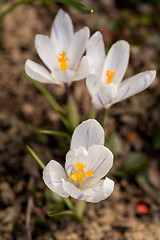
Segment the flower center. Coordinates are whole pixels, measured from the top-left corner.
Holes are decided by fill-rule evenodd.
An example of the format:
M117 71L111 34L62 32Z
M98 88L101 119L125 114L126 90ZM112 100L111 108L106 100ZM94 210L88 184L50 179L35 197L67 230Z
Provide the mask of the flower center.
M115 73L115 71L113 71L107 70L106 73L107 79L107 83L106 84L112 83L112 79Z
M62 71L65 71L67 69L67 65L66 61L70 61L69 60L68 58L65 58L66 52L64 51L61 53L59 53L60 57L58 56L57 58L59 59L57 60L60 64L60 67Z
M83 169L87 166L82 164L84 163L78 162L80 163L76 163L76 168L78 169L78 173L74 173L76 172L72 171L73 174L70 176L72 179L72 180L77 181L82 181L86 175L87 178L88 177L92 177L93 175L93 174L92 170L90 170L86 172L83 170Z

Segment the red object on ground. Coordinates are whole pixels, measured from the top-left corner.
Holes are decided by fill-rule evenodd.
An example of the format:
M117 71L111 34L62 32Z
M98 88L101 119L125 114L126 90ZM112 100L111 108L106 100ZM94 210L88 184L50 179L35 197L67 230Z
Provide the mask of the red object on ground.
M144 215L148 214L149 210L149 208L146 204L140 203L142 204L137 204L136 209L136 213L140 215Z

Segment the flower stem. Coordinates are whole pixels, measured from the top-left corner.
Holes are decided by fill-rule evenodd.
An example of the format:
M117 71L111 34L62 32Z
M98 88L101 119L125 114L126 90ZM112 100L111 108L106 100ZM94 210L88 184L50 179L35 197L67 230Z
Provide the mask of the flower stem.
M82 200L76 200L75 206L75 210L76 216L75 216L78 221L81 221L83 218L86 207L86 201Z
M103 127L104 122L105 112L105 108L101 108L97 113L96 118L96 119Z

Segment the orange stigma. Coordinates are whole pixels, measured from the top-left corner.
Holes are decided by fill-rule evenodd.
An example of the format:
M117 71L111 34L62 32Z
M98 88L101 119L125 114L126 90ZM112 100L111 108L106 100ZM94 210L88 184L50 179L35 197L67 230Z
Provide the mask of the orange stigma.
M68 58L65 58L66 52L64 51L61 53L59 53L60 57L58 56L57 58L59 59L57 60L60 64L60 67L62 71L65 71L67 69L67 65L66 61L70 61L69 60Z
M84 163L78 162L80 163L76 163L76 168L78 169L78 173L74 173L76 172L72 171L73 174L70 176L72 179L72 180L77 181L81 181L86 178L83 177L87 176L85 177L92 177L93 175L93 174L92 170L90 170L86 172L83 170L83 169L87 166L82 164Z
M112 79L115 73L115 71L113 71L107 70L106 73L107 78L108 76L107 81L106 85L107 84L112 83Z

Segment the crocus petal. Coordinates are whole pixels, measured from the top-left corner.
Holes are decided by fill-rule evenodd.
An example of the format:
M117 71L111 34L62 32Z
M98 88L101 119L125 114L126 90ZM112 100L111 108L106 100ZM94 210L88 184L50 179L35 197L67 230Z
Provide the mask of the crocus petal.
M86 55L89 59L92 64L92 68L91 73L95 74L96 75L100 78L101 76L101 72L102 72L105 59L105 48L102 35L98 30L97 32L92 35L87 44Z
M113 102L117 96L117 88L116 84L112 83L109 84L105 85L101 88L99 90L97 93L95 93L92 99L92 101L95 106L95 107L99 108L106 107L104 106Z
M87 149L92 145L104 145L104 131L100 124L95 120L94 119L90 119L83 122L75 129L73 134L72 136L70 148L78 147L81 146Z
M112 81L118 85L122 80L127 68L129 59L129 50L130 50L128 42L127 42L123 40L119 41L114 44L113 44L108 53L105 61L104 66L101 77L101 81L105 83L107 79L106 75L106 71L108 70L111 71L115 71L115 73L112 79Z
M103 84L97 76L93 74L89 74L86 80L86 85L89 92L92 97L96 94L94 93L97 93L101 87L102 88L104 86Z
M52 71L51 76L55 79L57 84L63 85L65 83L70 83L74 77L75 73L75 72L68 69L64 71Z
M76 163L80 162L84 164L85 166L86 164L86 158L88 154L87 150L83 147L75 147L77 148L72 148L71 150L67 152L66 156L65 169L67 173L68 177L70 177L72 170L77 171L76 167Z
M79 62L81 58L85 51L86 45L90 34L89 29L88 27L85 27L80 30L76 32L71 42L70 43L69 48L67 52L67 58L69 58L69 61L67 63L68 68L74 70L76 70L79 64Z
M51 72L54 68L58 69L59 66L57 60L57 56L54 45L53 44L50 38L47 36L39 34L37 34L35 38L35 44L37 52L39 56L44 63L49 69Z
M99 202L109 197L113 191L114 189L114 182L108 178L106 176L105 180L101 180L99 181L88 189L87 189L84 191L83 192L85 196L85 200L88 202L90 202L94 203ZM92 191L89 191L90 190ZM91 194L88 194L89 193ZM86 196L87 195L89 196Z
M84 200L84 195L82 191L76 187L71 183L62 179L63 183L63 187L66 193L67 193L72 197L78 200Z
M89 74L90 70L90 66L88 60L86 56L82 57L82 58L76 74L74 78L73 77L73 81L81 80L82 79L87 78L85 77Z
M35 80L40 81L38 82L49 83L54 83L54 81L51 76L51 75L47 69L39 64L28 59L25 64L25 71L28 76Z
M109 171L113 164L113 155L111 151L106 147L101 145L92 145L88 150L88 155L87 155L85 164L86 166L84 170L86 172L90 170L92 170L93 174L93 176L88 178L85 178L83 181L83 187L84 189L87 188L97 182L106 175Z
M53 23L51 31L51 38L54 45L57 51L57 54L61 53L63 51L67 52L66 51L72 39L74 34L73 31L73 26L72 21L70 17L66 12L61 9L60 9L57 14Z
M113 104L121 101L144 90L151 85L151 84L155 78L156 74L156 71L152 70L154 71L148 71L137 74L123 81L120 86L118 90L118 96L113 103Z
M46 166L43 172L43 179L45 183L52 191L56 193L62 197L69 197L69 196L65 191L63 188L63 184L62 179L67 179L67 176L65 171L61 165L57 162L53 160L51 160Z

